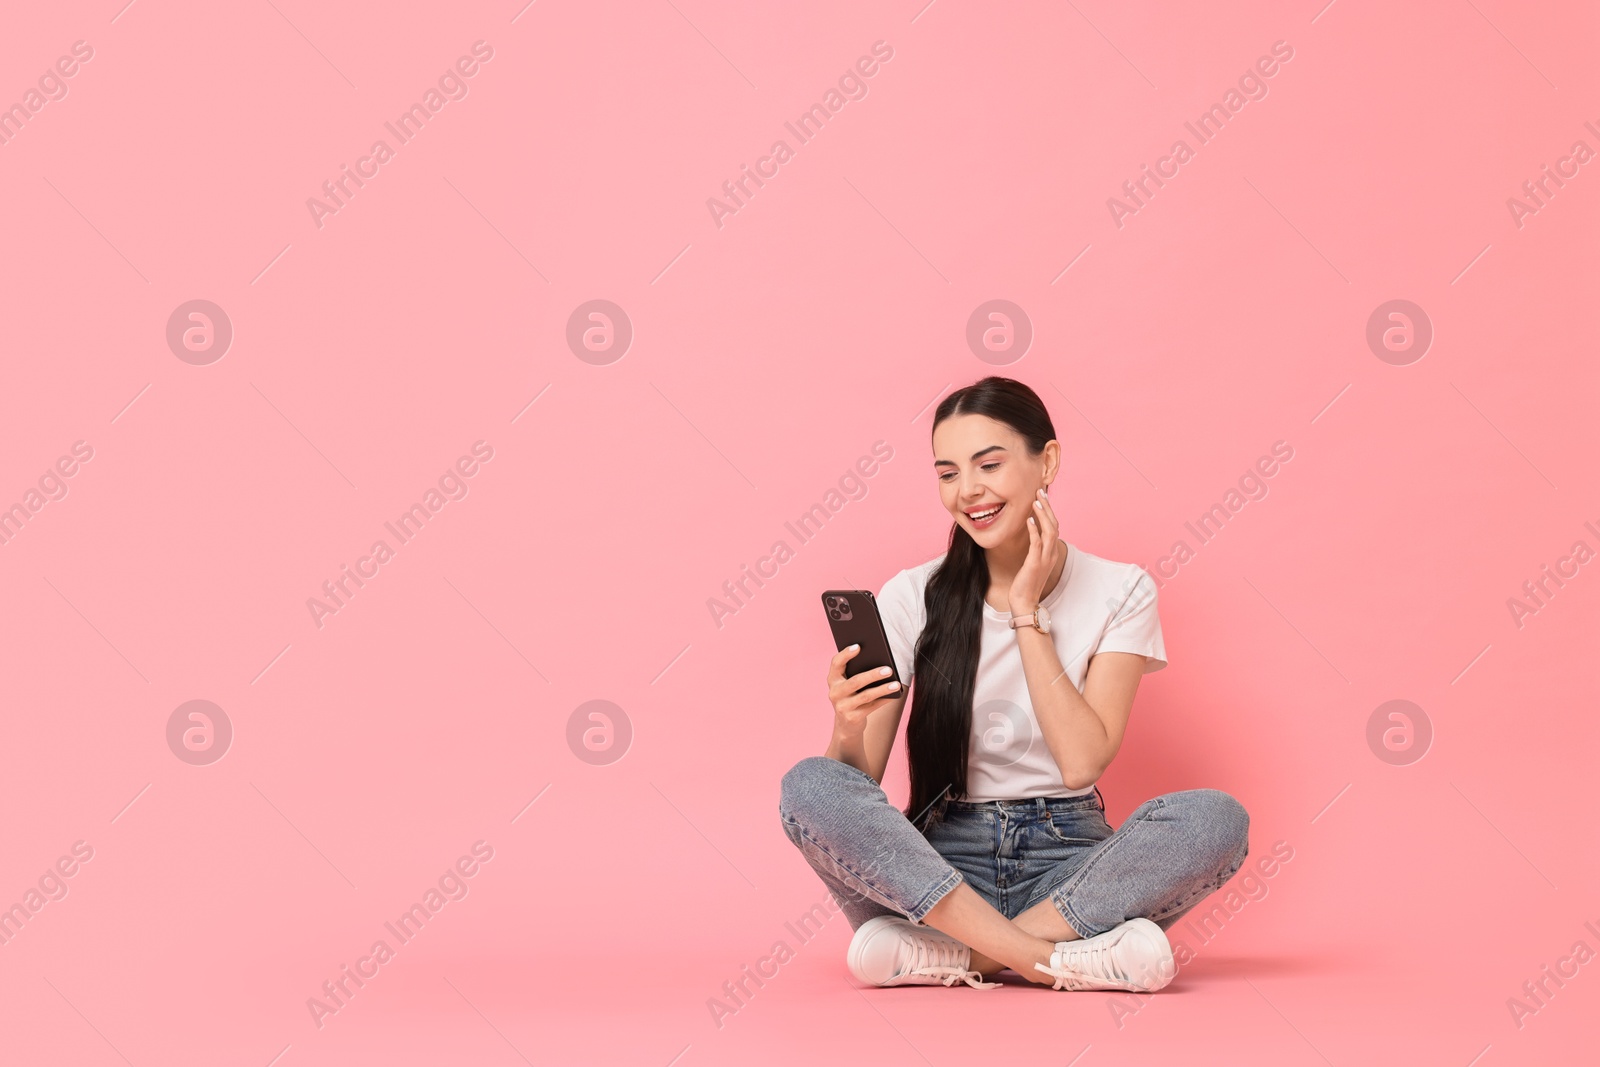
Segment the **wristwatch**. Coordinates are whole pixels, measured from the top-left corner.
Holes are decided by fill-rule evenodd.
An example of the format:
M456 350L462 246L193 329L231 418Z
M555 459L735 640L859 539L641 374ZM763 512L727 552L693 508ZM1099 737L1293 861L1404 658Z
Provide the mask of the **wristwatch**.
M1050 634L1051 626L1050 614L1042 604L1037 606L1034 613L1018 617L1013 617L1010 621L1010 627L1014 629L1027 625L1034 625L1041 633Z

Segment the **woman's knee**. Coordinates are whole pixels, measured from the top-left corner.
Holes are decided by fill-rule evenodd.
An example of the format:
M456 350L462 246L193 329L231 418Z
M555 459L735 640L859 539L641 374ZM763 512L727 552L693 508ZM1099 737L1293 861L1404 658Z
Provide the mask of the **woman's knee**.
M1219 862L1241 857L1248 849L1249 814L1240 801L1227 792L1208 788L1187 791L1183 796L1194 822L1198 840L1216 852Z
M824 756L811 756L800 760L783 775L781 782L779 811L786 824L791 821L814 826L818 821L826 820L830 812L837 808L845 792L845 787L862 773L837 760Z

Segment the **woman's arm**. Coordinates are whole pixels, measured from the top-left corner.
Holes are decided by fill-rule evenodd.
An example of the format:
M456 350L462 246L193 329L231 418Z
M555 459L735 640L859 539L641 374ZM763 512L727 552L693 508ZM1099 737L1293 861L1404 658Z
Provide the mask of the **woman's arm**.
M1114 758L1121 745L1136 691L1144 670L1145 656L1122 652L1102 652L1091 657L1082 694L1067 677L1052 638L1030 625L1016 630L1031 702L1047 747L1062 774L1063 784L1072 789L1083 789L1095 782Z
M855 767L870 775L876 781L882 783L906 699L903 695L884 704L868 715L863 729L853 732L836 720L833 735L825 755Z
M827 680L830 700L835 711L832 737L824 756L855 767L881 783L907 693L898 680L883 681L884 675L890 668L862 671L851 677L845 675L846 665L861 651L858 643L841 650L831 659Z
M1052 637L1031 626L1016 628L1029 695L1048 749L1062 773L1063 782L1069 789L1082 789L1094 783L1117 754L1136 691L1146 665L1145 655L1111 650L1091 655L1082 693L1067 679ZM1041 489L1034 494L1033 513L1028 519L1029 551L1009 590L1009 609L1015 617L1035 612L1044 593L1044 581L1054 569L1058 552L1066 548L1059 540L1059 525L1046 493Z

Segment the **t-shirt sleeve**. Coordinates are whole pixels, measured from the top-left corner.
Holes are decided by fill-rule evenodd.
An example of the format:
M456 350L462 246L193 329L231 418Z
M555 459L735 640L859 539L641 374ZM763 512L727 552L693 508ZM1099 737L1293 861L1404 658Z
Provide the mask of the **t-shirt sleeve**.
M903 687L911 685L915 664L915 645L920 633L919 620L922 606L908 571L901 571L885 583L876 599L898 675Z
M1130 591L1113 613L1095 652L1126 652L1146 656L1145 674L1164 668L1167 664L1157 605L1157 589L1153 579L1141 568L1134 566L1129 572L1132 580Z

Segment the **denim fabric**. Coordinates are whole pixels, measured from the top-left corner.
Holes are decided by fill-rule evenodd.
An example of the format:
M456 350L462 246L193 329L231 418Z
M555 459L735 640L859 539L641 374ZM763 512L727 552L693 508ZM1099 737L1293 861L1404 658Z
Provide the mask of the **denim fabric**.
M930 909L961 880L1010 919L1048 897L1068 924L1083 937L1092 937L1134 917L1146 917L1166 929L1230 879L1248 856L1248 813L1233 796L1211 788L1167 793L1142 803L1115 832L1105 820L1101 791L1074 797L982 802L941 800L942 817L922 833L892 804L870 774L824 755L802 759L783 776L779 812L784 831L824 882L854 929L875 916L897 913L921 925Z

